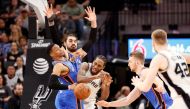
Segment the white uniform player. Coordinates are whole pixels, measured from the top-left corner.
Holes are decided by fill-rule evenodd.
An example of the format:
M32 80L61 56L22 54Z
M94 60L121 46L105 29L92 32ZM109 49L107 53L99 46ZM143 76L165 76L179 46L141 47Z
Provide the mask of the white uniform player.
M188 66L184 57L178 53L168 51L164 50L158 53L163 56L167 59L168 63L168 66L165 71L168 73L159 73L159 75L166 84L168 87L170 91L170 94L173 99L173 105L169 108L174 109L189 109L190 107L190 76Z
M84 101L84 109L95 109L95 105L98 91L100 90L101 86L101 79L95 79L86 84L90 87L91 91L90 96L86 99ZM87 72L86 71L86 76L89 76L87 77L92 76L91 71L90 73L91 64L89 64L89 68Z
M132 80L134 86L138 87L138 89L142 91L146 91L150 89L152 85L153 81L157 75L157 73L159 74L168 87L171 94L171 96L173 100L173 104L171 107L171 109L190 109L190 77L189 70L187 64L190 64L190 55L184 54L180 54L173 52L171 52L169 47L168 45L167 34L164 30L160 29L156 29L158 30L153 31L151 35L152 40L152 44L154 49L157 53L151 61L149 68L149 75L142 83L138 77L134 77ZM158 72L160 71L164 71L162 73Z
M104 56L100 55L94 59L92 63L89 63L83 62L80 67L77 77L77 80L80 84L80 82L85 83L90 87L91 91L90 96L86 99L84 101L84 108L87 109L95 109L96 106L95 105L97 99L100 100L106 100L108 98L110 91L110 85L112 81L112 79L108 72L103 71L103 70L105 67L106 62L106 58ZM100 97L97 97L97 94L100 89L101 93Z

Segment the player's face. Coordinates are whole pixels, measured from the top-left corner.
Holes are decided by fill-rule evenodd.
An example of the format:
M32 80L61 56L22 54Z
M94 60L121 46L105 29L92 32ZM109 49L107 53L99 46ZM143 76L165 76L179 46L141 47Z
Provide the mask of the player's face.
M134 57L130 57L128 61L128 65L132 72L136 72L135 71L137 67L137 63L136 65L137 62L135 58Z
M72 36L69 36L66 41L66 45L67 49L71 52L75 52L77 48L77 41L76 37Z
M52 48L51 55L53 57L60 57L64 56L64 53L61 49L56 43Z
M92 64L91 73L95 75L95 74L99 74L97 73L104 69L104 61L100 60L102 59L96 58L93 62Z

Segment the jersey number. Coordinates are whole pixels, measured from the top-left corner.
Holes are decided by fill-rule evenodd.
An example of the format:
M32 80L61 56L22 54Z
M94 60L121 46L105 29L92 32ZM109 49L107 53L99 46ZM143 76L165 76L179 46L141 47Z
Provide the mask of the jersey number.
M188 72L188 67L186 63L180 63L182 64L178 63L177 62L175 69L176 74L182 73L180 74L182 74L181 77L184 77L188 75L189 71Z

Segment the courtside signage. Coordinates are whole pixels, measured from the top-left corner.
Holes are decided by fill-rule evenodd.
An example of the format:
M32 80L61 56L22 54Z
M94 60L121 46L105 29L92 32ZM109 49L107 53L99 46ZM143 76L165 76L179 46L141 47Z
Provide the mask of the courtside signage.
M152 58L156 53L153 48L152 45L152 40L149 38L145 38L139 39L129 38L128 41L128 57L130 53L131 52L136 50L141 51L144 55L145 53L145 58L148 59L152 59ZM176 52L183 53L190 53L190 38L167 38L169 39L168 41L169 45L169 49Z

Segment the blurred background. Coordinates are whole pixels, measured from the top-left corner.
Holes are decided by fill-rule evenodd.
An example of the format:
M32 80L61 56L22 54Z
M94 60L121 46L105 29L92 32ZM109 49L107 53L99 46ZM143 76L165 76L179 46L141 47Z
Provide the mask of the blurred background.
M146 62L145 66L149 66L149 62L155 54L151 44L151 32L156 29L160 28L166 30L168 34L170 48L176 51L190 53L190 0L76 0L76 3L81 5L85 9L89 5L96 8L98 27L97 42L92 46L90 51L88 51L87 60L89 63L93 60L95 56L101 54L107 57L109 61L105 70L109 72L113 78L113 82L111 85L111 92L108 101L117 99L127 95L134 88L131 84L131 79L135 74L131 72L128 66L127 60L130 52L138 49L144 53L146 58ZM29 34L28 21L29 16L35 15L33 10L25 4L18 0L0 0L0 72L3 76L8 75L16 74L19 80L9 84L0 84L8 86L13 91L13 85L18 82L24 82L25 70L28 38ZM59 33L63 35L67 32L76 32L79 39L79 47L83 45L88 39L90 28L90 24L84 19L82 19L83 23L81 23L82 29L77 27L74 23L72 27L72 19L69 19L69 12L64 11L63 7L70 0L48 0L49 3L53 4L54 11L59 11L62 13L57 17L61 25L58 25ZM121 108L119 109L140 109L141 103L146 103L147 108L151 108L144 98L142 97L129 106ZM5 96L0 94L0 98ZM9 93L6 97L10 96ZM9 79L5 80L9 82Z

